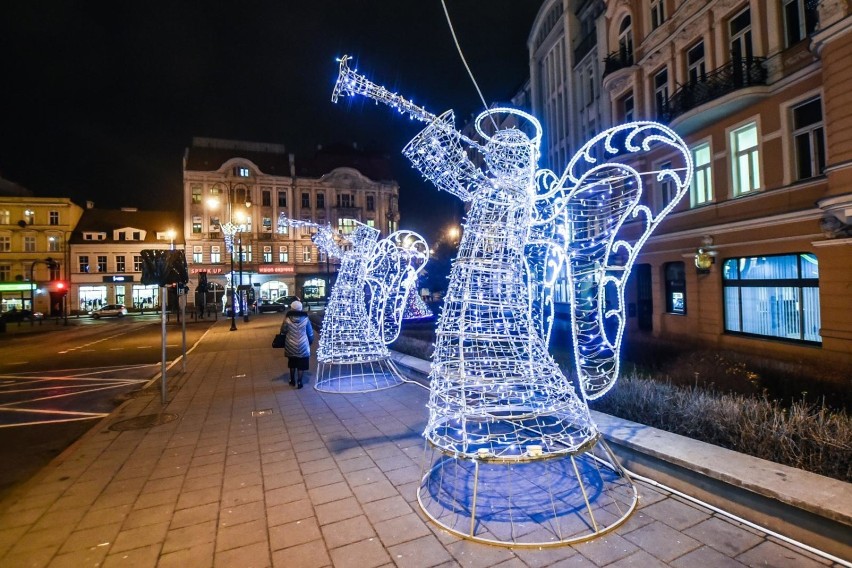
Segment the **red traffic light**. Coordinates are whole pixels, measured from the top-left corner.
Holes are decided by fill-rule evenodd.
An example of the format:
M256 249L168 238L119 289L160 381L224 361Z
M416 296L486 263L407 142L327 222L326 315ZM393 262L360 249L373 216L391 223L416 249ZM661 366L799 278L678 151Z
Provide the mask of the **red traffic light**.
M57 282L56 285L57 290L64 290L66 287L65 283L61 281L59 282Z

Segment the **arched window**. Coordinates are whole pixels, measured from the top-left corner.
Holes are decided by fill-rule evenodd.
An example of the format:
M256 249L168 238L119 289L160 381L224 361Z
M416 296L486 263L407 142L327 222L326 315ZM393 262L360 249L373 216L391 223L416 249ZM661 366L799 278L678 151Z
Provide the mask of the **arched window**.
M632 26L631 16L627 15L622 20L619 26L618 42L620 59L629 64L633 64L633 49Z

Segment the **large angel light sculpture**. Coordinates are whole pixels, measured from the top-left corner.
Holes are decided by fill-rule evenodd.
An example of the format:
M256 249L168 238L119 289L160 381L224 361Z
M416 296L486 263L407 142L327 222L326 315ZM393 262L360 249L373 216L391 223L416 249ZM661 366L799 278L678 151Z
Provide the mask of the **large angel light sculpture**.
M591 141L562 177L537 169L542 128L533 116L513 108L493 108L479 115L474 125L481 143L456 132L452 110L437 116L357 74L343 57L332 100L344 95L364 95L428 124L402 151L429 182L471 204L437 329L430 379L429 420L423 435L438 454L419 486L418 501L428 516L448 530L467 538L512 546L544 546L576 542L601 534L621 524L635 508L638 493L600 436L587 407L587 387L598 395L614 381L618 367L608 362L617 350L624 324L616 310L623 308L623 280L608 257L624 251L631 264L640 245L662 216L655 217L641 202L642 186L638 171L626 165L612 166L603 161L608 156L673 149L689 158L682 141L665 127L644 122L625 126L631 131ZM546 351L552 317L552 283L564 265L575 288L572 297L575 340L584 359L578 362L579 382L569 380ZM616 237L627 216L645 215L645 232L635 245ZM680 197L691 174L686 167L679 178L670 167L659 175L677 177ZM621 325L614 341L602 330L611 319ZM467 152L479 153L485 169L477 168ZM622 302L603 309L613 292ZM603 140L603 153L595 153Z
M282 214L278 222L280 232L286 227L306 228L315 231L311 238L314 244L329 257L341 259L340 269L326 308L317 353L318 369L314 389L325 392L342 393L367 392L397 386L406 380L391 360L387 345L398 337L402 316L400 305L416 277L412 275L414 259L422 259L424 249L428 256L428 247L422 237L409 231L399 231L380 241L378 230L360 223L348 235L342 235L327 225L292 219ZM371 291L369 305L365 295L367 288Z

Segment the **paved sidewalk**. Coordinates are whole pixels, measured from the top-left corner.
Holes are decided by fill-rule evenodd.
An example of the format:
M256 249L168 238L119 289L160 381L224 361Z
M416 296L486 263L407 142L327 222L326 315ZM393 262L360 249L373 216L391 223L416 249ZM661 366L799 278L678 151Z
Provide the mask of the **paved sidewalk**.
M283 354L268 347L281 318L269 315L238 323L238 331L229 334L229 320L216 323L188 357L186 374L171 371L169 405L161 408L158 385L128 402L0 505L0 567L164 566L315 567L543 566L676 567L763 566L806 568L833 564L649 486L639 484L641 507L625 524L611 534L578 546L539 550L513 550L460 540L425 520L416 502L416 490L422 469L427 391L409 384L376 393L353 395L320 394L312 389L312 380L302 391L289 387ZM116 432L108 427L125 419L161 413L177 415L174 421L148 428Z

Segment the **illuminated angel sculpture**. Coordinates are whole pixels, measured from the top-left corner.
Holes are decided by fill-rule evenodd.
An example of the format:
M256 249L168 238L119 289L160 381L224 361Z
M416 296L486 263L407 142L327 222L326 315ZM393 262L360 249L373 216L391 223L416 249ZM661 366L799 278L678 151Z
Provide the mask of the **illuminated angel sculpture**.
M360 223L347 235L340 234L329 226L291 219L282 214L278 223L280 232L285 227L307 228L315 231L311 238L315 245L329 257L342 260L325 312L317 353L318 367L315 389L326 392L364 392L397 386L405 380L391 360L387 344L397 339L402 319L402 303L416 276L415 263L423 264L428 256L428 247L422 237L409 231L398 231L379 242L379 230ZM369 305L364 291L370 290Z
M537 168L542 130L535 117L513 108L492 108L477 117L474 125L481 143L456 132L452 110L436 116L357 74L343 57L333 99L343 95L366 95L428 124L402 151L429 182L471 204L438 325L430 378L429 420L423 436L444 456L437 459L421 483L418 499L425 512L445 528L468 538L515 546L536 546L577 541L610 529L624 521L636 505L636 491L602 440L588 410L586 388L601 394L600 382L614 381L618 366L608 363L617 349L623 327L623 273L617 276L608 256L622 252L629 256L628 269L652 225L635 245L612 240L628 215L651 215L639 202L642 184L638 173L628 166L595 162L610 154L649 151L654 142L687 152L679 138L666 128L644 122L626 126L625 134L596 137L573 161L563 178ZM580 382L569 381L546 350L552 314L552 283L566 264L573 287L575 341L584 360L577 360ZM620 323L616 340L603 349L610 336L601 331L610 318ZM621 301L604 310L608 286L615 289ZM563 524L584 516L587 532ZM494 498L490 511L482 512L482 498L487 493ZM678 182L681 196L691 172L683 170ZM479 153L485 166L480 170L467 153ZM594 513L594 504L610 513ZM607 517L607 524L600 524L595 517ZM604 153L594 153L602 140ZM670 167L662 175L675 175ZM584 458L585 471L577 463Z

